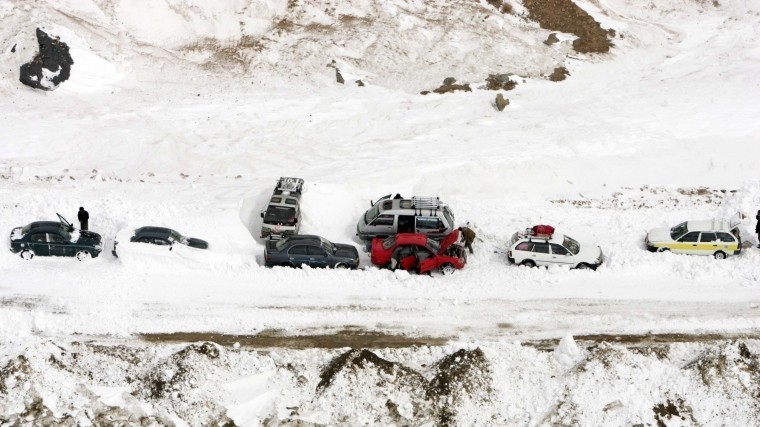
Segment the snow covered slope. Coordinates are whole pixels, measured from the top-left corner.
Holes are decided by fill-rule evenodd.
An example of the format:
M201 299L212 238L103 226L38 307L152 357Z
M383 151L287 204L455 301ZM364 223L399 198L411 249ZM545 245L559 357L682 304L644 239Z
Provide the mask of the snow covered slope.
M742 236L756 246L753 216L760 207L760 181L757 176L760 105L760 7L752 2L668 0L649 3L620 0L577 2L604 27L616 30L610 54L574 54L567 33L552 47L542 43L551 32L528 20L523 5L513 2L514 14L502 14L486 1L264 1L0 0L0 232L60 213L72 220L79 205L90 210L90 228L120 242L118 259L105 255L88 263L37 257L28 263L8 251L0 251L0 383L2 420L45 406L58 423L66 413L85 424L92 413L154 417L157 423L203 424L194 402L241 425L295 421L337 424L435 422L422 387L381 390L363 400L361 392L377 373L335 376L342 387L316 393L322 370L344 350L283 348L265 355L247 347L246 340L264 333L287 337L360 335L351 346L376 348L384 358L406 364L429 382L437 372L431 367L459 349L484 348L494 386L490 408L479 413L477 396L456 402L458 424L533 425L572 423L591 425L653 424L674 410L682 415L666 422L720 426L734 410L738 425L757 425L757 402L745 391L757 386L757 340L760 329L760 252L754 247L726 260L646 252L642 244L646 229L743 213ZM451 276L418 277L370 268L358 271L264 269L258 214L280 175L305 178L302 231L361 246L354 236L356 223L371 201L385 194L438 195L452 207L459 224L470 222L480 236L466 268ZM505 243L514 231L539 223L551 224L576 239L600 244L608 259L597 272L508 266ZM52 92L37 92L18 84L18 67L35 55L37 26L69 44L74 62L71 79ZM142 225L163 225L210 241L210 250L145 248L128 242L131 230ZM593 340L662 335L708 341L746 337L746 342L667 344L667 351L640 342L594 345ZM492 106L497 92L485 89L485 78L492 73L515 73L518 86L502 93L512 102L502 113ZM219 352L178 344L146 344L143 339L175 342L174 332L189 340L227 339ZM420 95L451 76L471 85L472 92ZM553 354L522 345L568 336L591 336L576 349L567 337ZM429 346L391 350L379 337L401 336ZM542 76L563 64L571 74L564 82L550 82ZM176 377L176 391L153 387ZM390 400L389 417L375 415ZM347 83L336 83L336 66ZM714 381L715 370L731 374Z

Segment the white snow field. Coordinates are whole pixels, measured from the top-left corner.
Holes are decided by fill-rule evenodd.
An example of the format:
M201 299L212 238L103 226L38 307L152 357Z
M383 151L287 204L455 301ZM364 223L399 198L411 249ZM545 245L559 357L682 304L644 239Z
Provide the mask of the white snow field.
M117 243L118 259L106 252L91 261L36 257L28 262L8 250L0 251L0 425L235 425L760 426L760 258L754 218L760 206L760 3L744 0L576 1L605 28L616 30L610 54L574 53L571 34L560 34L561 44L543 44L552 31L540 28L516 0L511 14L502 14L486 1L176 0L0 0L0 232L60 214L74 221L79 205L91 212L90 229ZM356 224L370 202L387 193L439 197L450 205L459 224L470 223L479 236L466 267L450 276L419 276L373 268L365 251L359 271L264 268L259 214L280 175L305 178L301 232L357 245ZM607 259L597 271L520 268L507 263L506 244L513 232L535 224L549 224L581 241L600 245ZM645 251L645 231L694 219L727 218L742 213L742 237L753 246L727 260ZM19 66L35 56L37 26L68 44L74 61L70 79L49 93L19 84ZM167 226L210 242L210 249L145 247L128 241L133 229L145 225ZM492 106L497 92L484 88L487 75L510 72L518 83L503 113ZM472 92L419 95L440 85L446 76L471 85ZM545 79L559 65L571 74L561 83ZM336 83L336 66L346 83Z

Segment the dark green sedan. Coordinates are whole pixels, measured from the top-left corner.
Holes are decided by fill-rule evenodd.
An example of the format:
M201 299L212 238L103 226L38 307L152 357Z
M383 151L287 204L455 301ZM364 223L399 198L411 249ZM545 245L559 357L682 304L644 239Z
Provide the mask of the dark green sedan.
M75 257L81 261L98 256L102 250L102 239L99 234L85 230L75 231L71 224L59 215L60 222L50 221L41 221L33 222L23 227L18 227L13 229L10 236L10 250L14 253L19 253L22 258L29 260L35 256L58 256Z

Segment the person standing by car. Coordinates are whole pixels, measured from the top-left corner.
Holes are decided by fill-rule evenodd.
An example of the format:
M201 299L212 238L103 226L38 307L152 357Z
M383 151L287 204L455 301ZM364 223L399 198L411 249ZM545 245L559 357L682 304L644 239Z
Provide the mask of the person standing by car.
M80 223L80 229L83 230L88 230L88 226L89 214L83 207L79 207L78 215L78 219Z
M459 228L460 233L461 231L461 236L464 242L464 246L468 249L470 254L474 254L472 244L475 240L476 234L471 228L464 226Z

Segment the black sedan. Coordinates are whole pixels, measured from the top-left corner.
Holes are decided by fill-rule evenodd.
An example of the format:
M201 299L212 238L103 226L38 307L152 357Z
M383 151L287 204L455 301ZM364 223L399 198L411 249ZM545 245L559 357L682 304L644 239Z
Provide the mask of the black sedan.
M306 265L316 268L347 268L356 269L359 265L359 255L357 249L353 245L332 243L321 237L312 235L292 235L276 241L270 240L266 242L265 251L265 266L270 267L276 266L299 267Z
M76 231L72 225L59 215L59 221L41 221L33 222L23 227L18 227L13 229L10 236L10 250L14 253L19 253L21 257L28 260L36 256L60 256L75 257L81 261L98 256L102 250L102 239L99 234L85 230Z
M178 243L200 249L207 249L209 244L205 241L200 239L190 237L186 237L174 230L169 228L150 226L145 226L135 230L135 234L130 239L131 242L135 242L146 243L165 246L169 246Z

